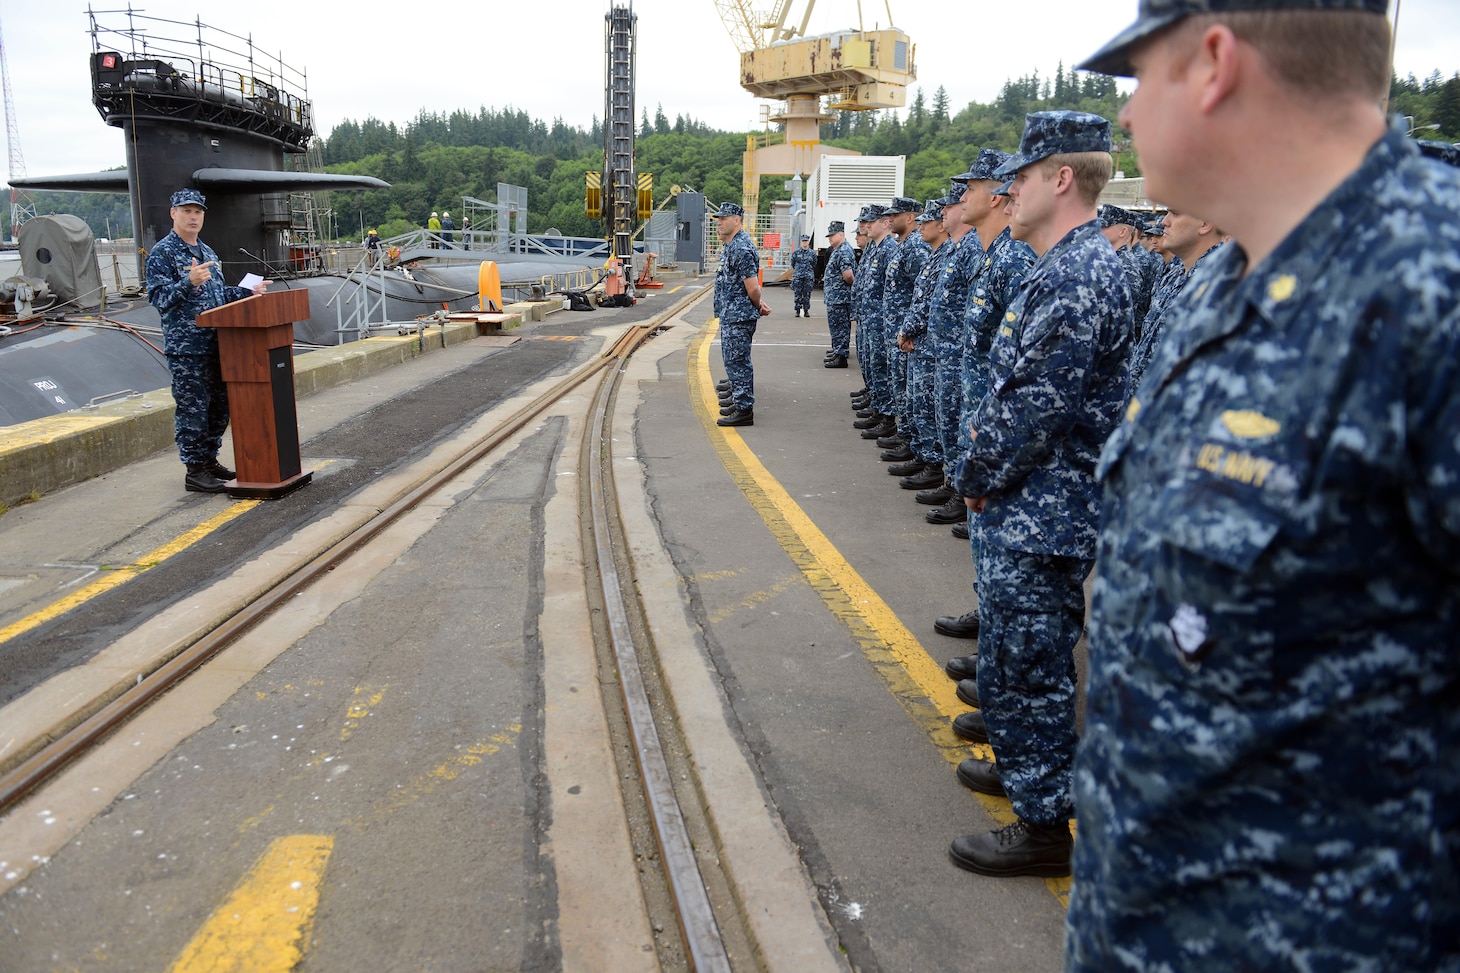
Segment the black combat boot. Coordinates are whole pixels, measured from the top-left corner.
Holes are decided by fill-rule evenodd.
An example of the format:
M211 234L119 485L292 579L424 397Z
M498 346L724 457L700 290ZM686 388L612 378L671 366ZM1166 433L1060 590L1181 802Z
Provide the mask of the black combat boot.
M926 490L942 484L944 480L944 474L940 465L928 464L921 472L905 476L898 482L901 488L907 490Z
M893 463L902 463L914 459L915 455L908 445L904 444L894 448L884 450L880 455L879 459L884 462Z
M976 653L950 659L944 668L945 673L949 678L959 682L976 679L978 657Z
M953 720L952 727L955 734L963 739L978 743L990 743L982 711L976 710L961 714Z
M976 873L996 877L1027 875L1045 877L1061 877L1070 875L1073 839L1066 823L1041 824L1020 818L1010 825L989 833L963 836L954 840L950 848L950 855L957 866Z
M915 499L920 504L938 507L954 499L959 499L950 482L945 478L942 482L918 492Z
M968 758L959 763L956 772L957 779L972 791L997 796L1006 796L1006 791L1002 783L996 763L976 758Z
M724 427L753 426L754 422L753 410L744 410L734 409L717 420L717 425Z
M222 479L212 472L210 463L187 464L187 472L185 478L185 489L190 492L213 493L225 493L228 488Z
M224 481L232 480L236 479L236 472L222 465L215 456L208 464L209 471L215 476Z
M962 497L954 493L942 505L928 512L925 516L925 520L931 524L953 524L965 521L968 515L967 508Z
M979 635L979 616L976 609L959 616L940 616L935 621L935 631L946 636L965 639L977 639Z

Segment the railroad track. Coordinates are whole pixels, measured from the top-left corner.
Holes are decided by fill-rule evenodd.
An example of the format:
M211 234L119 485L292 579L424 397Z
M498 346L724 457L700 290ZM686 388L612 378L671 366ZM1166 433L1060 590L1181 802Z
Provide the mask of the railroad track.
M737 945L745 943L732 904L721 886L712 897L715 876L702 875L696 851L705 852L705 809L693 806L698 793L692 784L675 787L674 753L683 749L660 719L664 696L654 676L655 661L640 658L644 628L630 561L623 550L612 470L612 410L625 361L691 298L644 324L632 325L606 353L564 377L446 464L429 473L395 501L91 715L0 777L0 816L43 789L47 781L109 737L232 643L470 468L490 456L573 391L597 379L598 384L580 454L590 488L582 494L585 556L593 599L601 609L600 666L618 677L620 712L609 716L631 742L634 766L619 776L639 779L641 791L624 788L625 803L643 802L627 809L630 820L640 819L650 825L659 858L642 880L648 893L656 883L667 889L679 940L661 960L663 967L711 971L731 971L726 932ZM663 917L653 916L655 897L646 893L651 915L661 929Z

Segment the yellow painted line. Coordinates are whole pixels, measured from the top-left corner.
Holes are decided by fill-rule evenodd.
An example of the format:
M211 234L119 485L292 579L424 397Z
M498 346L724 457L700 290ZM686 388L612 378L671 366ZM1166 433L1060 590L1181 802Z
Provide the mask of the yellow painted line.
M372 821L380 821L408 807L430 794L443 784L453 782L468 769L480 765L485 757L495 755L516 744L523 728L521 724L511 724L502 731L467 745L437 766L421 774L382 800L376 803L369 813L353 820L351 825L361 828L367 827Z
M386 687L378 688L358 685L354 690L351 703L347 708L339 737L339 743L345 743L370 715L378 708L386 693ZM323 766L337 759L337 755L328 751L320 751L308 762L308 766Z
M684 285L679 285L667 291L666 296L672 295L683 289Z
M0 430L0 453L51 444L60 439L97 429L126 420L124 416L83 414L78 416L74 411L22 423Z
M973 745L954 735L951 720L969 708L956 697L954 684L890 607L860 575L771 474L745 442L737 428L716 426L710 404L718 402L708 361L708 350L718 330L719 321L713 318L691 345L689 377L691 404L728 473L825 605L848 629L888 689L950 764L955 766L972 753L990 760L993 752L985 745ZM974 793L989 815L1002 824L1012 823L1016 818L1008 799ZM1062 904L1067 906L1072 882L1066 878L1044 880Z
M276 838L222 905L212 915L169 968L170 973L215 973L222 970L255 973L289 973L304 959L309 928L318 907L320 888L334 841L330 835L297 835Z
M44 608L5 627L0 629L0 645L53 619L131 580L191 546L232 520L258 505L262 500L247 500L234 503L230 507L170 542L144 555L138 563L119 567Z
M736 614L739 610L754 608L771 602L787 591L803 583L803 579L799 574L777 583L768 589L749 595L737 605L725 607L709 614L708 619L712 624L721 622Z

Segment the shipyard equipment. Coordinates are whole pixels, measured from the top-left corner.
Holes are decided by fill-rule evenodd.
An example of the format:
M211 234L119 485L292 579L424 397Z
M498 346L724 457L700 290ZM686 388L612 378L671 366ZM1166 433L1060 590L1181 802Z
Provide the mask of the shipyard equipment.
M604 169L587 174L586 209L588 217L605 219L611 251L604 280L605 289L601 304L625 306L634 303L633 242L636 220L648 218L652 211L652 176L635 172L635 122L634 118L637 16L630 5L614 4L605 18L605 58Z
M822 156L857 154L820 143L820 123L835 119L829 112L890 109L906 106L906 86L915 79L914 48L908 36L893 27L868 30L861 27L809 37L805 35L816 0L807 0L798 26L790 15L796 0L777 0L771 12L763 14L752 9L748 0L715 0L717 9L741 53L740 83L746 90L762 98L784 102L782 109L765 120L785 125L784 141L749 136L744 160L743 205L748 215L758 211L761 175L796 175L814 170Z

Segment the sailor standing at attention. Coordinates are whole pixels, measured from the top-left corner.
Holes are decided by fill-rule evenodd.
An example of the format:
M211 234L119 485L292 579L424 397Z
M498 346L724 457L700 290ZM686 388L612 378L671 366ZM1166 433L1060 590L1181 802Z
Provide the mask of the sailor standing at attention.
M199 239L206 211L206 198L194 188L175 191L171 198L172 231L152 248L145 262L148 299L160 313L167 362L175 405L175 439L182 462L186 465L185 490L217 494L228 490L225 481L235 479L235 472L221 465L217 458L229 419L226 387L222 379L216 329L196 326L198 314L246 297L266 292L267 280L250 289L225 285L215 271L220 267L217 254Z
M1140 0L1138 20L1080 67L1138 79L1119 121L1134 139L1150 196L1220 227L1232 237L1164 311L1164 336L1100 462L1104 497L1092 615L1087 716L1074 775L1078 828L1065 960L1066 971L1364 970L1373 973L1460 971L1460 361L1460 172L1424 158L1402 128L1388 128L1379 106L1391 80L1387 0Z
M831 348L824 361L825 368L846 368L850 349L852 285L855 279L855 255L850 244L846 241L844 224L841 220L828 223L828 244L831 250L823 275L823 295L826 306Z
M955 488L979 519L983 547L977 568L978 622L977 698L997 765L971 758L958 767L959 780L977 791L1008 794L1018 820L1001 830L957 838L949 851L956 865L984 875L1064 876L1070 873L1071 776L1076 742L1076 672L1073 652L1082 634L1085 610L1083 583L1093 566L1100 507L1094 472L1102 444L1118 423L1125 392L1132 308L1120 260L1098 230L1097 198L1112 175L1110 122L1100 116L1070 110L1028 114L1019 152L993 173L1011 177L1010 230L1039 256L1000 323L989 353L989 387L972 419L971 443L956 471Z
M722 360L730 386L729 394L722 401L720 426L753 426L754 384L751 360L751 345L759 318L770 313L770 307L762 301L758 256L753 243L742 227L744 209L737 204L726 202L717 211L717 234L722 244L721 261L716 276L713 298L714 310L720 322Z
M803 234L800 239L800 245L791 255L794 316L809 318L811 295L814 286L817 257L816 253L811 247L811 237Z

